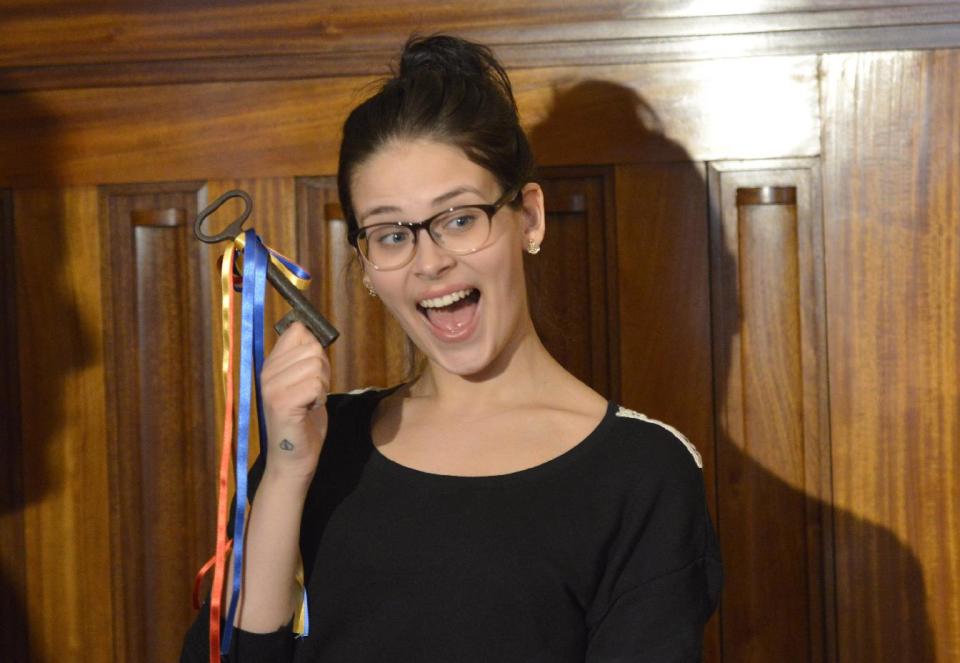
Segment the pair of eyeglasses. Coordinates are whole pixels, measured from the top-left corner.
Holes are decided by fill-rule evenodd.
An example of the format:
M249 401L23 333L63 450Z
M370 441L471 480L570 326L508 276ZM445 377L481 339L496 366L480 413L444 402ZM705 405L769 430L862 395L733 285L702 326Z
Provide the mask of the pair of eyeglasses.
M348 239L376 270L389 270L402 268L413 259L420 230L425 228L436 245L454 254L463 255L475 252L486 246L491 234L493 217L501 207L519 198L520 190L512 190L492 204L472 204L453 207L438 213L420 222L392 222L372 224L354 231Z

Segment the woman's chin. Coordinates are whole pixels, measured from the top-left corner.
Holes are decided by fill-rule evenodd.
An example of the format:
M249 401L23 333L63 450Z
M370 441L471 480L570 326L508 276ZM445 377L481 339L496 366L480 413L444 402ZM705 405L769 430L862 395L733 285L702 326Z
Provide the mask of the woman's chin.
M432 344L426 348L421 347L432 365L450 374L466 378L484 375L494 363L496 358L494 352L484 344L472 343L470 347L437 347L437 344Z

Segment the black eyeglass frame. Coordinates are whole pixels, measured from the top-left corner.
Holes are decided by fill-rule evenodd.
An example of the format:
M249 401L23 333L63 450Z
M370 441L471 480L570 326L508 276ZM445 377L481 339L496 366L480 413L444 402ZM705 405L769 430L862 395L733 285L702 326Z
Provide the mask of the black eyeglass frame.
M492 204L468 204L460 205L443 210L422 221L416 222L385 222L357 228L348 234L348 241L357 251L359 255L378 271L388 271L399 269L408 264L415 254L420 229L426 229L428 235L435 244L442 249L456 255L468 255L480 250L486 246L486 241L477 248L466 251L457 251L443 246L433 234L430 227L433 222L443 216L464 209L479 209L487 215L490 230L492 230L494 216L501 208L519 199L522 193L522 188L510 191ZM372 229L391 226L407 228L412 231L413 250L410 259L395 267L381 268L364 256L359 247L359 237Z

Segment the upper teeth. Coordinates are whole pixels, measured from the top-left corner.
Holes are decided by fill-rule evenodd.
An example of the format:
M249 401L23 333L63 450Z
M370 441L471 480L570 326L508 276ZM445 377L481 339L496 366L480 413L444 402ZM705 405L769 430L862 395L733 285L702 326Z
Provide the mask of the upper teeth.
M426 308L438 308L448 306L470 295L475 290L472 288L465 289L434 298L421 300L419 303L420 306Z

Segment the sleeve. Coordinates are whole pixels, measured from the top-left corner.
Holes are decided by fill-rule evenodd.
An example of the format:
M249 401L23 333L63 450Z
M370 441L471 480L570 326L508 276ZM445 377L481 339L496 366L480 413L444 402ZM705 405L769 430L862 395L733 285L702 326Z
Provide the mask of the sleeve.
M274 663L292 660L294 640L291 624L274 632L262 634L235 629L232 640L230 654L226 660L232 663ZM205 603L201 608L186 635L180 658L180 663L209 663L208 637L209 603Z
M275 663L291 660L296 648L296 635L302 632L305 606L302 602L291 623L275 632L263 634L253 633L235 628L228 659L229 663ZM196 616L185 637L180 658L181 663L207 663L209 659L208 644L209 602L205 602ZM332 450L331 439L335 423L340 421L339 411L353 401L347 394L330 394L326 404L330 421L327 436L320 462ZM248 491L250 502L254 500L256 491L265 471L266 456L261 452L248 473ZM234 529L235 496L231 503L227 537L232 537ZM303 532L301 529L301 569L298 578L303 585ZM308 513L313 493L312 487L303 513Z
M624 507L620 528L609 549L598 592L587 613L588 639L586 663L693 663L701 660L704 626L716 607L722 583L722 569L717 539L707 510L702 474L685 439L671 429L645 425L641 439L632 441L644 446L643 462L628 504Z
M232 663L274 663L292 659L294 637L291 624L272 633L261 634L248 632L235 628L232 640L230 655L226 660ZM209 623L209 595L186 633L180 656L180 663L209 663L209 647L208 643ZM265 457L261 454L256 460L248 475L249 494L252 501L265 468ZM235 496L230 505L230 519L227 530L228 538L233 536Z

